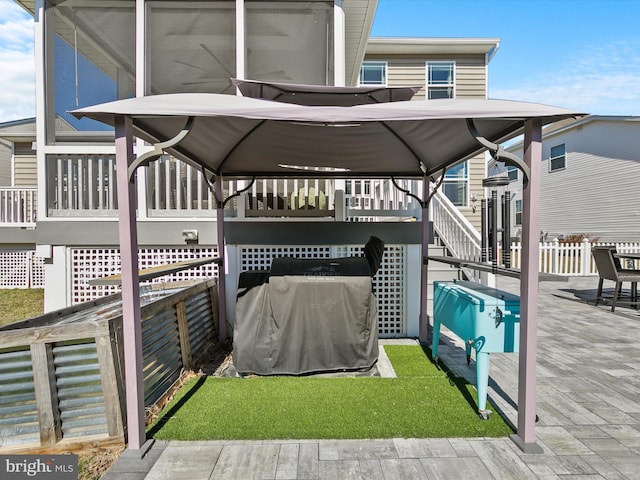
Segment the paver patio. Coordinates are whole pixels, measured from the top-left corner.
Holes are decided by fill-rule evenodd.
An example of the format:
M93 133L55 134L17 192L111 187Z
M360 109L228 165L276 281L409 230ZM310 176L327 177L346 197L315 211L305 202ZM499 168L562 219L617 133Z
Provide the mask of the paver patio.
M537 376L537 441L545 453L536 455L523 454L509 438L482 438L253 441L156 442L142 461L124 454L104 478L108 480L159 480L181 478L193 480L300 479L428 479L457 480L468 477L499 480L544 479L638 479L640 474L640 349L637 344L640 328L640 311L622 308L611 314L609 306L588 304L584 300L596 298L597 277L577 277L565 282L540 283ZM511 422L516 423L518 354L491 354L489 397ZM473 381L474 363L467 367L460 341L443 335L439 356L455 371ZM518 293L518 280L499 278L497 287Z

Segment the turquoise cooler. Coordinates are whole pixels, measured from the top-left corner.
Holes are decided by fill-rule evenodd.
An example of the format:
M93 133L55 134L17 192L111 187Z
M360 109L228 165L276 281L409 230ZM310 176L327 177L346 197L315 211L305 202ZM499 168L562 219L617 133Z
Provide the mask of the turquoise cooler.
M478 411L483 418L487 418L490 412L486 410L486 404L489 370L489 354L495 352L517 352L519 345L520 300L519 296L473 282L465 281L434 282L434 325L432 345L433 357L437 357L441 324L445 326L465 342L467 360L469 364L472 347L476 352L476 380Z

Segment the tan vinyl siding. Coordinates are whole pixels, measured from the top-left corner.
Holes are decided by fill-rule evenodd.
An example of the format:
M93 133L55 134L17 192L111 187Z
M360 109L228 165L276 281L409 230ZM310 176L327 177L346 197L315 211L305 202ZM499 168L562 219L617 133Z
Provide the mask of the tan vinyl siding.
M31 186L33 187L37 186L36 161L36 156L15 156L14 177L14 186L23 187Z
M365 60L387 61L387 86L422 86L421 90L413 97L415 101L425 100L426 73L426 64L430 61L455 61L455 85L457 98L486 98L486 76L485 55L479 55L366 55ZM481 181L486 177L485 159L484 154L469 160L469 199L473 193L477 199L475 203L477 212L473 212L473 202L469 201L467 207L460 207L460 210L476 229L480 230L480 200L485 196Z
M483 58L481 62L476 58L465 57L456 59L456 96L459 98L485 98L486 94L486 70Z
M481 230L481 211L480 213L481 200L484 196L484 189L482 185L482 180L486 177L485 158L484 153L469 160L469 185L470 197L475 194L476 200L475 204L469 200L469 206L465 209L461 209L466 218L470 221L475 228L479 231ZM476 210L477 211L473 212L473 207L475 206Z
M14 160L14 186L19 187L33 187L37 186L37 165L35 152L31 148L31 144L16 143L15 145Z
M414 96L414 100L424 100L425 96L426 74L426 62L431 61L454 61L456 65L455 78L456 96L460 98L486 98L486 70L484 62L484 56L446 56L434 55L418 57L403 55L398 55L391 57L380 55L366 55L365 60L372 60L384 61L388 62L387 81L387 86L410 86L417 85L423 88Z

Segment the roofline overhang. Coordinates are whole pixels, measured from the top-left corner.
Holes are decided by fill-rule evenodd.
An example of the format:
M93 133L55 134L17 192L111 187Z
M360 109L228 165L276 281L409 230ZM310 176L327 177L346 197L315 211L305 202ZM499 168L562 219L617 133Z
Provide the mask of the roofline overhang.
M387 55L418 54L422 55L435 54L451 54L462 55L466 54L487 55L487 63L491 60L499 48L500 42L500 38L430 38L408 37L370 37L367 47L366 55Z
M378 5L378 0L369 0L367 6L367 10L365 14L364 22L362 26L362 30L358 41L353 64L353 70L350 72L345 72L345 85L357 85L360 73L360 68L368 49L369 36L371 32L375 17ZM345 16L349 14L348 9L345 9ZM349 24L348 17L345 23Z
M622 116L608 115L587 115L583 117L559 126L555 126L552 124L542 129L542 142L556 135L564 133L582 126L597 122L640 122L640 116L630 116L626 115ZM512 153L522 148L523 144L523 139L504 149Z

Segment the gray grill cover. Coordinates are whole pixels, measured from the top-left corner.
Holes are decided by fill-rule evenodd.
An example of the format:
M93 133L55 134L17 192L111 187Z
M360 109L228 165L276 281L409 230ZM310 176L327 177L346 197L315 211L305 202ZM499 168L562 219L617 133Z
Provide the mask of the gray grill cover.
M376 363L378 356L377 302L372 292L372 280L370 276L280 275L270 276L265 272L243 272L240 279L234 334L233 362L238 372L264 375L281 374L296 375L316 372L370 368Z

